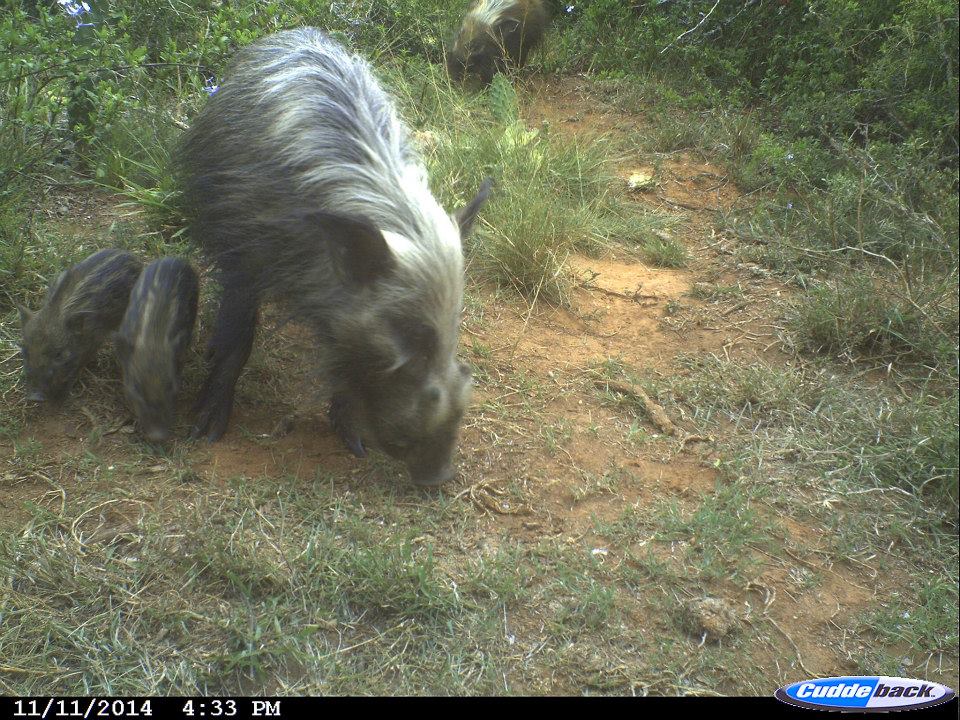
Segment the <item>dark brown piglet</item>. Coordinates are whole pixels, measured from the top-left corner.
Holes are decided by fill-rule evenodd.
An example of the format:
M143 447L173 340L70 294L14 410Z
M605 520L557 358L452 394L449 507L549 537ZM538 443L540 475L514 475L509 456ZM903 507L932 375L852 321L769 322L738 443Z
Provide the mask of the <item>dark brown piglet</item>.
M131 292L128 307L116 337L117 354L123 370L125 395L138 420L141 432L151 442L162 442L169 438L174 422L176 401L184 357L192 339L197 310L199 285L198 276L189 263L179 258L167 257L150 263L144 270Z
M35 313L24 307L19 307L22 323L22 339L21 348L28 399L39 402L47 401L56 404L63 400L76 380L80 371L94 356L107 337L118 327L124 315L131 290L142 268L142 263L130 253L117 249L104 249L61 273L48 289L43 306Z

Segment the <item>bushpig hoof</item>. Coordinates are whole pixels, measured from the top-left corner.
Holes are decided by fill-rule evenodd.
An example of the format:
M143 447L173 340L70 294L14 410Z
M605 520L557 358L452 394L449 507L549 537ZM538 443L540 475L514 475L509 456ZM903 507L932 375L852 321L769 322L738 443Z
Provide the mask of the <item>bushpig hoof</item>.
M227 428L232 408L232 403L208 403L204 402L199 404L196 410L197 416L189 437L194 440L205 439L212 443L218 441L223 435Z
M367 452L360 437L353 427L353 423L350 418L349 401L341 396L336 396L332 399L328 417L332 428L346 448L357 458L366 458Z
M355 436L338 435L345 446L356 458L366 458L367 452L360 438Z

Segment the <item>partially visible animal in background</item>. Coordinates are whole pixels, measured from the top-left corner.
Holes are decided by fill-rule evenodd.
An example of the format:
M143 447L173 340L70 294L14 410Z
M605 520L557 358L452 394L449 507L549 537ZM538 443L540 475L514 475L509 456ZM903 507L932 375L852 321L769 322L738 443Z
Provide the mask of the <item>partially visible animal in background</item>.
M22 325L21 349L28 400L58 404L63 401L84 366L93 359L101 345L118 326L122 320L132 288L142 268L142 262L130 253L117 249L105 249L96 253L61 273L48 289L43 306L36 313L18 304Z
M448 72L452 79L459 81L468 80L480 83L484 86L489 85L497 72L504 72L509 63L519 68L525 64L528 56L542 41L548 18L543 0L477 0L467 13L446 58Z
M196 273L189 263L179 258L167 257L151 262L144 270L130 294L127 310L115 339L117 353L123 372L125 396L136 415L142 434L151 442L162 442L169 439L174 422L176 401L184 358L192 340L198 304L199 281Z

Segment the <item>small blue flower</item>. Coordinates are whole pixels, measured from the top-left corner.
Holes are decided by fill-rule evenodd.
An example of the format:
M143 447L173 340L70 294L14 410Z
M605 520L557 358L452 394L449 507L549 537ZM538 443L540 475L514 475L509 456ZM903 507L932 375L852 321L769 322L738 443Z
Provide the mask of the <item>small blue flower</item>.
M92 11L88 3L82 1L76 2L73 0L57 0L58 3L67 15L73 18L77 18Z
M82 0L57 0L57 2L65 13L71 18L77 20L77 29L84 27L93 27L96 23L82 22L81 17L92 12L90 5L86 2Z
M788 202L786 206L788 210L789 209L793 209L793 204L792 202Z
M216 82L216 77L208 77L205 81L204 91L208 93L208 95L212 95L216 93L220 87Z
M570 4L565 6L565 12L568 14L572 13L575 9L575 5L574 4Z
M793 153L789 153L785 156L788 161L792 161L794 159L794 155Z

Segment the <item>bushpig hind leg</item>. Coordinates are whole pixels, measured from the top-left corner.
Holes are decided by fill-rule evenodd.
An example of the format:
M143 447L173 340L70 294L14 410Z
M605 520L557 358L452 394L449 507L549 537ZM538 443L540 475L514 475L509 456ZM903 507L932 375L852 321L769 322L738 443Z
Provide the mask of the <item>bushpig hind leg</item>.
M230 418L236 384L250 354L257 324L259 301L252 289L255 285L247 276L237 273L221 277L223 292L214 330L207 349L208 375L196 405L196 420L190 436L195 439L205 437L211 442L218 440L225 432Z

